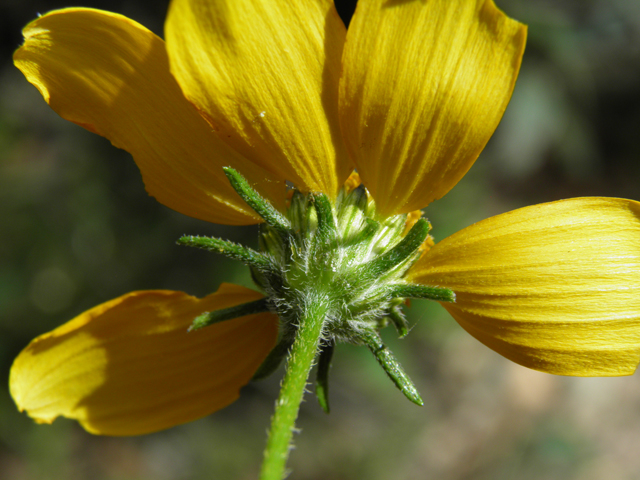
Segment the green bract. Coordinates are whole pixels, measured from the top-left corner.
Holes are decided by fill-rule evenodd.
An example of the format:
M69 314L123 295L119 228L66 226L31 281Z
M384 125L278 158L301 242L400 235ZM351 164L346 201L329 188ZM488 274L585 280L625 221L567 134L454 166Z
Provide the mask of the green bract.
M382 367L402 392L415 403L422 404L419 395L391 352L382 343L378 331L392 322L402 337L409 329L400 307L408 297L427 298L440 301L455 301L455 294L449 289L408 283L403 276L419 257L430 230L430 223L421 217L410 227L406 213L377 220L375 204L361 184L353 189L353 182L347 182L332 204L324 193L303 193L294 188L286 215L282 215L265 199L252 189L249 183L235 169L225 168L226 173L233 187L249 206L265 220L260 232L260 252L227 241L203 237L182 237L178 243L219 252L249 265L256 283L266 295L266 299L223 310L205 313L195 318L192 329L249 314L268 310L279 315L280 321L279 342L253 378L262 378L276 369L294 342L300 319L305 318L308 306L322 304L325 310L321 336L322 349L318 379L319 398L324 409L328 410L326 380L331 353L335 342L346 342L369 347Z

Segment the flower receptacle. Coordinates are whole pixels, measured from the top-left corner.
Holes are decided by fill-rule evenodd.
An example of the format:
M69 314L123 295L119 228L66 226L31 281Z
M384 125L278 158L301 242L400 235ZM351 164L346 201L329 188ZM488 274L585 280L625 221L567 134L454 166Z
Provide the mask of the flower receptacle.
M447 302L456 301L452 290L438 287L412 284L405 279L405 275L431 241L429 221L417 215L402 214L378 219L375 204L364 187L348 181L333 202L323 193L292 190L287 212L281 213L255 191L239 172L227 167L225 172L235 190L265 221L260 230L259 252L223 240L200 237L182 237L178 243L216 251L242 261L250 267L253 279L266 296L258 306L278 314L280 321L279 342L253 378L261 378L273 372L287 355L309 310L322 304L323 316L319 342L320 361L317 384L317 391L321 406L328 412L328 367L333 346L337 341L367 346L394 383L413 403L422 404L417 391L392 354L382 343L378 330L392 323L402 338L408 333L408 325L401 308L406 298L425 298ZM193 330L234 316L234 312L221 311L204 313L194 321ZM238 307L237 315L253 312L257 305L248 304Z

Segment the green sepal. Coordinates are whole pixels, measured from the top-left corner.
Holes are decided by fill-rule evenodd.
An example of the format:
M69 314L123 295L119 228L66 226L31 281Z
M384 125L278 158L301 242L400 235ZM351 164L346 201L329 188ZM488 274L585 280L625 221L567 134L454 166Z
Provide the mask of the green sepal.
M205 312L195 318L188 330L190 332L218 323L252 314L261 313L269 311L268 298L264 298L259 300L224 309L217 310L210 312Z
M322 345L319 356L316 377L316 387L315 392L319 403L324 412L328 414L330 413L329 399L329 390L328 377L335 345L335 341L331 341Z
M387 316L393 323L400 338L405 337L409 332L409 325L405 317L401 312L399 307L393 307L388 311Z
M390 350L383 344L379 334L373 331L360 332L359 340L363 341L372 352L380 365L399 390L412 402L422 407L424 403L415 386L409 377L404 371L398 361Z
M390 296L393 298L415 298L426 299L444 302L455 302L456 297L454 292L447 288L415 284L396 284L394 285L390 285Z
M230 167L222 167L233 188L244 201L261 217L265 220L265 222L281 232L286 233L290 231L291 227L290 221L275 208L270 202L260 195L238 171Z
M352 205L364 213L367 213L368 206L369 200L368 195L365 188L363 184L360 184L359 186L353 189L347 193L342 190L339 194L339 198L341 202L348 205Z
M347 193L343 191L339 192L337 203L340 207L336 209L336 219L344 244L351 244L351 238L358 234L362 227L363 220L367 219L368 201L368 197L366 191L362 185Z
M268 257L254 250L232 242L212 237L190 236L183 236L176 242L179 245L194 247L220 253L230 258L241 261L247 265L262 270L269 270L271 267L271 263Z
M419 219L416 223L402 240L390 250L369 263L363 267L363 274L370 278L374 278L381 275L397 266L415 253L425 240L431 228L429 222L425 219Z
M345 243L346 246L357 245L363 243L367 243L377 233L380 228L380 223L372 219L366 218L365 221L367 225Z
M322 193L313 193L311 197L317 213L317 218L318 226L316 232L317 238L321 244L328 244L334 240L337 235L336 226L331 204L326 195Z
M300 230L304 230L308 228L308 223L307 219L309 212L307 206L307 196L296 189L294 189L290 199L290 204L288 212L288 215L291 220L293 229L300 234Z
M260 380L266 378L276 371L281 364L283 360L287 355L293 344L294 339L281 339L275 347L271 351L253 375L252 380Z

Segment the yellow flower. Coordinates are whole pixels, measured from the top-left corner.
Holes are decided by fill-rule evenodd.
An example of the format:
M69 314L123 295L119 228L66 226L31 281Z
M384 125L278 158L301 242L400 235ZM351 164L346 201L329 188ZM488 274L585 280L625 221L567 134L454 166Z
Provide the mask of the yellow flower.
M25 43L13 56L17 65L59 115L107 138L133 155L149 192L162 203L186 215L217 223L241 225L261 222L230 185L221 167L232 166L280 210L286 209L285 180L308 192L323 192L333 200L355 166L374 201L380 219L421 209L447 193L471 167L499 122L513 90L525 44L526 28L502 14L490 0L361 0L347 32L330 0L268 1L249 0L219 1L173 0L166 23L166 43L139 24L119 15L88 9L63 9L40 17L24 29ZM453 235L426 251L405 277L413 283L451 288L457 302L442 304L469 333L505 357L531 368L564 375L625 375L633 373L640 359L640 203L625 199L578 198L524 208L482 221ZM195 334L186 334L187 328L200 313L259 299L261 294L226 284L217 292L200 300L179 292L158 291L134 292L94 308L31 343L14 362L9 386L18 406L42 423L61 415L77 419L90 432L117 435L143 434L202 417L232 402L276 343L278 317L266 312L214 325Z

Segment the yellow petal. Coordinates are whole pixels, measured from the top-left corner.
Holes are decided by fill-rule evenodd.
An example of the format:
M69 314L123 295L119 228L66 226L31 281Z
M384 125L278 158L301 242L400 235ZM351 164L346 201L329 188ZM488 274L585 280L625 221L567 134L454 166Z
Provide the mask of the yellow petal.
M304 190L319 191L335 196L352 169L340 133L338 115L338 85L345 28L330 0L267 1L259 0L220 0L207 2L196 0L172 0L165 28L165 36L172 70L187 97L198 107L224 141L247 157Z
M190 216L212 222L228 224L256 224L260 220L231 187L221 167L232 166L241 171L269 198L284 206L284 186L220 141L194 107L187 101L170 72L164 42L146 28L123 16L96 10L75 8L54 11L31 22L24 30L25 44L13 54L15 64L59 115L109 139L115 146L130 151L140 169L148 192L168 207Z
M16 359L10 372L10 391L19 408L41 423L50 423L58 416L76 419L91 433L112 435L139 435L160 430L205 416L232 403L274 345L277 333L277 318L271 314L257 314L218 324L190 333L186 330L195 317L205 311L225 308L261 298L259 293L234 285L222 285L217 292L201 299L180 292L166 291L145 291L133 292L93 308L58 328L35 339Z
M509 101L518 72L526 38L526 27L508 18L489 0L360 0L348 31L340 89L341 124L348 149L365 184L376 200L377 208L382 216L420 209L446 194L471 167L495 129Z
M528 207L484 220L457 233L439 243L423 256L410 273L414 282L451 288L457 295L456 304L443 304L456 320L473 336L502 355L524 366L554 374L588 376L612 376L633 374L640 359L640 203L629 200L604 198L579 198Z

